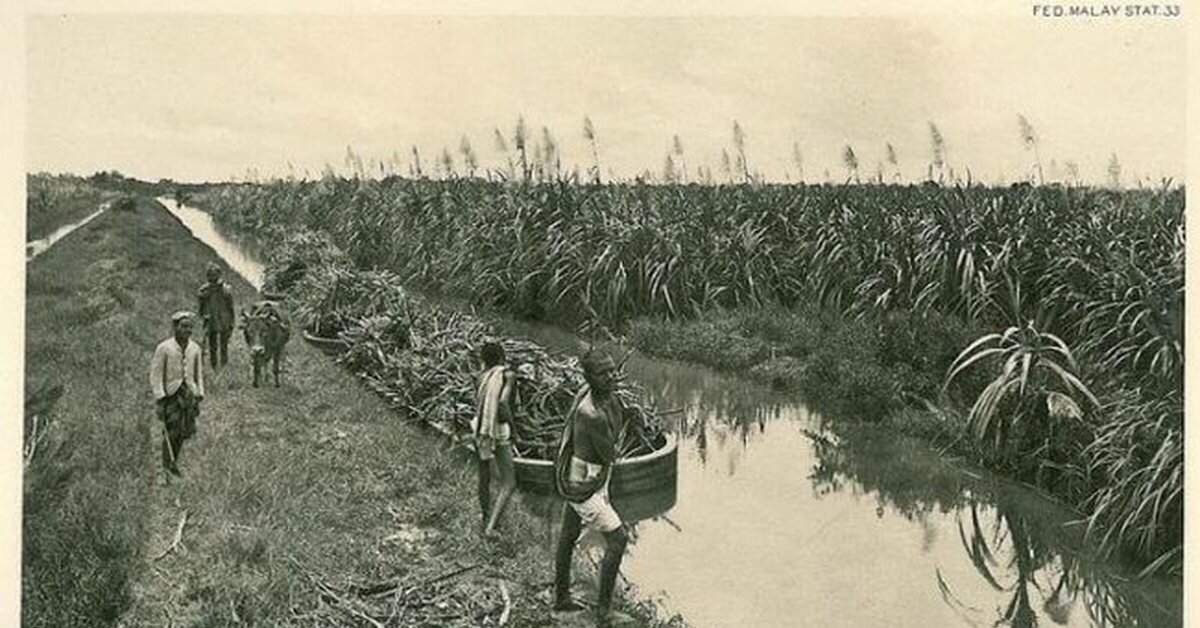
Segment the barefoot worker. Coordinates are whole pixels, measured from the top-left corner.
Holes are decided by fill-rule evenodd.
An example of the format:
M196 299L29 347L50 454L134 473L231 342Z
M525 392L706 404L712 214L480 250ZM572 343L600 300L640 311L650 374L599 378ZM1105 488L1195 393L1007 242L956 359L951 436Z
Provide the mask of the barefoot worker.
M568 418L555 464L556 489L566 502L555 561L555 611L581 610L581 606L570 598L570 573L573 550L583 527L601 533L605 540L605 552L601 562L597 614L601 625L608 625L619 618L611 609L613 590L627 541L621 519L609 501L608 486L612 468L617 459L624 426L623 409L615 394L617 382L617 366L609 356L590 351L581 359L586 385L576 397L575 404Z
M487 342L480 350L485 369L479 380L475 397L475 413L472 423L472 427L478 458L478 497L481 509L485 536L492 536L501 514L515 487L515 475L511 441L512 399L516 376L507 366L503 347L497 342ZM500 489L494 503L491 502L490 483L493 460L500 480Z
M194 325L194 316L190 312L183 311L172 314L173 337L164 340L157 346L152 358L150 373L150 382L157 406L158 417L163 423L162 461L164 468L174 475L179 475L178 462L184 440L195 434L195 422L204 393L201 349L191 338Z
M220 267L211 262L206 269L207 281L198 291L199 314L203 322L206 343L212 367L216 370L218 363L222 366L227 364L228 345L234 324L234 307L231 289L222 279Z

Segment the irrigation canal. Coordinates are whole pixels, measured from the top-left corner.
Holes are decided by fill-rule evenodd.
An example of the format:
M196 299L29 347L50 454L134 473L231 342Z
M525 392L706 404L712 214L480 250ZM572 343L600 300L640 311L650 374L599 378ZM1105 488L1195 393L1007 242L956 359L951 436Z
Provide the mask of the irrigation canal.
M660 598L668 611L681 613L691 625L702 627L779 626L857 627L864 626L1182 626L1182 594L1178 580L1140 579L1099 558L1083 541L1078 517L1027 488L945 461L924 445L865 429L839 438L823 426L823 420L794 399L699 367L635 355L626 366L626 373L654 395L660 408L684 408L674 419L680 438L678 493L675 506L665 515L637 523L622 573L646 596ZM206 213L162 197L159 201L251 283L260 287L263 269L244 248L222 234ZM552 349L576 351L580 342L564 330L506 321L504 332L533 339Z
M31 241L26 243L26 259L27 263L43 253L63 238L93 220L109 208L109 203L103 203L95 211L79 221L62 226L43 238Z

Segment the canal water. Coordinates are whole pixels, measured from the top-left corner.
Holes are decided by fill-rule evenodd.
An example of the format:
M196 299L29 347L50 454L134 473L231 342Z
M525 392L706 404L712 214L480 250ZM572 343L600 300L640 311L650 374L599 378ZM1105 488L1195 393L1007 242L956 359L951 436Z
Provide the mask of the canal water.
M1029 489L943 459L922 444L867 428L830 430L826 422L795 399L697 366L634 355L625 366L626 377L641 384L661 408L683 408L671 418L680 438L677 499L669 513L637 523L622 571L641 595L658 599L667 613L680 613L690 625L698 627L1010 626L1015 627L1182 626L1182 592L1177 579L1140 579L1101 558L1083 542L1078 516ZM222 235L204 212L159 199L253 285L261 286L262 268L235 243ZM579 339L553 327L503 321L504 333L536 340L552 350L579 351Z
M46 251L63 238L93 220L108 209L108 203L101 205L93 212L81 220L58 228L44 238L31 241L26 243L26 259L27 263L31 261Z
M182 204L169 197L160 197L155 199L181 221L196 239L208 245L235 271L256 289L261 290L263 283L264 265L256 259L248 244L236 241L234 237L219 230L212 216L205 211Z

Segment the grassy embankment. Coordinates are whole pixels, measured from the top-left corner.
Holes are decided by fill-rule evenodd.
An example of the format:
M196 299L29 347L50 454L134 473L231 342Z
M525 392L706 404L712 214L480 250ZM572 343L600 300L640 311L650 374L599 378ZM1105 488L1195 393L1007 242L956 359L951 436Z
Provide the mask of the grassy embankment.
M51 426L24 477L23 562L23 624L30 626L103 625L115 621L129 601L128 579L136 569L148 528L154 469L148 465L153 444L145 368L156 337L164 332L163 313L184 304L182 265L201 262L201 252L185 249L171 256L167 222L144 204L133 214L109 213L68 237L28 266L26 305L26 383L29 391L44 383L63 385L64 393L49 415ZM103 191L81 187L67 199L67 210L49 212L66 221L74 207L94 208ZM178 259L180 267L164 268L161 260Z
M197 435L184 449L182 481L163 486L158 468L158 432L145 379L153 344L170 333L166 314L181 307L194 308L192 296L205 264L216 258L162 209L143 200L135 213L110 212L55 247L29 267L27 377L30 382L53 380L65 385L51 436L27 472L25 490L24 625L145 625L314 624L319 616L347 626L362 621L343 608L357 604L345 585L395 580L412 587L410 601L423 598L436 604L409 608L408 618L439 616L437 623L452 625L494 619L501 613L501 581L513 600L509 626L542 625L550 618L544 598L551 562L544 522L520 507L513 508L504 527L507 539L491 545L478 539L472 470L440 438L401 420L342 369L298 340L291 343L283 387L251 388L245 346L235 337L229 368L210 374ZM253 298L250 286L230 276L239 305ZM341 602L319 595L318 581L341 593ZM444 581L428 582L461 567L472 568Z
M778 308L770 307L758 309L716 310L690 322L645 318L633 321L627 329L626 340L647 354L699 363L739 375L781 390L801 394L810 404L829 416L880 423L914 436L939 441L956 431L943 423L947 416L912 406L917 398L930 399L937 397L944 373L962 347L978 336L965 324L943 317L894 316L882 321L854 320L817 307Z

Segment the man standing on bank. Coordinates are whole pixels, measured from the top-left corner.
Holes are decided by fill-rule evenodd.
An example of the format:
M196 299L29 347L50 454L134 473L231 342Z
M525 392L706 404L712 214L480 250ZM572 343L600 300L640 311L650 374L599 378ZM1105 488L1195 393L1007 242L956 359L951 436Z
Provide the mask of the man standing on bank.
M194 435L196 429L195 422L199 412L199 403L204 398L202 350L191 338L194 325L194 317L190 312L183 311L172 314L173 336L161 342L156 348L152 358L150 374L150 382L156 402L158 417L163 423L162 464L167 471L179 477L178 461L184 441Z
M568 418L555 465L556 488L566 502L555 561L555 611L581 611L581 606L570 598L570 574L573 551L583 526L603 534L606 546L600 569L599 591L596 610L600 626L609 626L624 616L611 610L615 582L628 540L619 516L610 503L608 489L612 468L617 459L624 430L623 408L616 395L617 367L611 357L590 351L581 359L586 385L576 397L575 404Z
M498 342L486 342L480 350L485 369L478 382L475 403L476 410L472 425L478 459L478 497L481 510L485 536L492 537L496 535L495 528L503 511L515 488L515 474L511 441L515 374L507 367L504 349ZM493 504L490 489L491 468L494 459L500 482L500 490Z
M204 325L207 347L213 369L227 364L228 346L235 319L233 299L231 290L227 283L222 280L220 267L211 262L206 269L207 282L198 291L199 313Z

